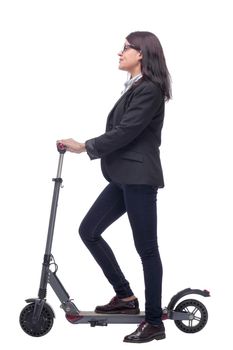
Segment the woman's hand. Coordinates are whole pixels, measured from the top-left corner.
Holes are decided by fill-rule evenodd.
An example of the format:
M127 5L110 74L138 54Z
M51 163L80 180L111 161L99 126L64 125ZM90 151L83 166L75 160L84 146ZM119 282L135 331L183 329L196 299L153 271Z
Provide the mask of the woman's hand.
M58 144L60 143L61 144L65 146L66 146L67 151L73 152L76 153L81 153L86 151L85 144L86 143L80 143L71 138L70 139L66 139L58 140L57 143Z

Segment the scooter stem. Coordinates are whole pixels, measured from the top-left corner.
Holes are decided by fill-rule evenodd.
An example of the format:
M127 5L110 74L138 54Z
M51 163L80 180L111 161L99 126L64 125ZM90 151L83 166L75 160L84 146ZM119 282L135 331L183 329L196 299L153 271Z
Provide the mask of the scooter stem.
M62 168L63 163L64 153L60 153L58 166L57 173L57 178L61 178Z
M59 194L60 188L62 184L63 179L62 181L61 175L63 162L64 154L66 150L65 146L61 144L57 144L57 149L60 155L59 156L59 160L57 172L57 177L53 179L54 183L54 187L53 196L50 215L48 231L44 259L42 267L41 278L40 283L40 287L38 295L40 299L41 299L45 298L48 280L50 260L51 260L51 253L52 245L54 230L56 216L58 203Z

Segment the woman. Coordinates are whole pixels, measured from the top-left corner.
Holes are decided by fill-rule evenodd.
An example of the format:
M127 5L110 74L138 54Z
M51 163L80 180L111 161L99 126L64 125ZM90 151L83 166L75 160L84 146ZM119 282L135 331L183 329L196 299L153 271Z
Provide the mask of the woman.
M81 238L101 268L106 277L113 287L116 294L108 304L96 307L96 313L113 313L136 314L140 312L138 301L120 268L111 249L101 235L105 229L126 212L132 229L135 247L141 259L143 267L145 288L145 320L139 326L136 331L124 338L125 342L141 343L165 338L165 330L162 321L161 297L162 273L162 266L157 243L157 225L156 202L157 190L164 186L163 177L159 153L159 148L161 141L161 131L163 124L165 102L171 98L170 76L166 64L161 44L156 36L149 32L133 32L127 36L123 50L119 52L119 69L126 71L130 74L130 80L125 83L125 90L108 115L105 133L82 143L69 139L56 141L66 146L68 151L79 153L86 151L91 160L101 158L101 166L103 174L109 183L96 200L82 221L79 230Z

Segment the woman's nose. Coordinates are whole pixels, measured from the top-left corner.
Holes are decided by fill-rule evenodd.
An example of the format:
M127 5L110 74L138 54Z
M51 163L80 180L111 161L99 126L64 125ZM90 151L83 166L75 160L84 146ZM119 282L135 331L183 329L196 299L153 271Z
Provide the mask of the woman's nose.
M122 51L119 51L118 54L118 56L122 56Z

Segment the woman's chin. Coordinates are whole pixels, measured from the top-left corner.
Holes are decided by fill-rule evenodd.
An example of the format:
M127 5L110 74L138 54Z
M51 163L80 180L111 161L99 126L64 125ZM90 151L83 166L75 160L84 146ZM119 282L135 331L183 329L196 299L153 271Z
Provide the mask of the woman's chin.
M118 68L120 69L118 70L122 70L125 71L127 69L125 67L120 64L119 64Z

